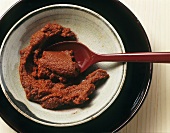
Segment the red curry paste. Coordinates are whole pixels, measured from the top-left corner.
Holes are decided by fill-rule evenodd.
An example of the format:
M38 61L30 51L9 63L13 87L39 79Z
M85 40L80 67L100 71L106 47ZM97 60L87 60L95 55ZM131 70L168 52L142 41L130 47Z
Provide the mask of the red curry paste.
M89 99L89 95L93 93L95 89L95 83L100 80L108 78L109 76L105 70L99 69L93 72L87 76L84 80L77 84L74 84L74 81L80 73L79 67L77 63L74 59L74 55L73 51L69 50L63 51L44 51L45 48L55 43L62 41L76 41L77 39L76 35L69 29L57 24L48 23L41 29L32 35L29 45L25 48L20 51L21 58L20 59L20 65L19 70L21 83L25 91L28 100L39 103L43 108L54 109L60 106L65 105L78 105L83 103Z

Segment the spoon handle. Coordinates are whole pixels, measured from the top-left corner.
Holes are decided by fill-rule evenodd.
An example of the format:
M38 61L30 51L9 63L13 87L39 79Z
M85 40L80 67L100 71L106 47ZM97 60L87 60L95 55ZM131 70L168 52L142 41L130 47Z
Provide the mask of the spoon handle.
M144 62L161 63L170 63L170 52L138 52L136 53L125 53L109 54L103 54L97 55L96 61L94 62L107 61L124 62Z

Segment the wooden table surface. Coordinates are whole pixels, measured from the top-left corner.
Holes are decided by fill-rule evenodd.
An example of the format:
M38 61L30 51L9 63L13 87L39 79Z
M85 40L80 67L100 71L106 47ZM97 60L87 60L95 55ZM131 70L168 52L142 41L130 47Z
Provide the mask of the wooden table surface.
M119 131L121 133L170 133L170 64L154 64L153 75L151 86L147 97L144 103L141 108L137 114L124 128ZM119 0L122 2L134 13L142 24L149 38L152 50L152 51L157 52L166 52L170 51L170 23L170 0ZM18 0L0 0L0 17L13 3ZM0 133L15 133L4 121L0 118Z

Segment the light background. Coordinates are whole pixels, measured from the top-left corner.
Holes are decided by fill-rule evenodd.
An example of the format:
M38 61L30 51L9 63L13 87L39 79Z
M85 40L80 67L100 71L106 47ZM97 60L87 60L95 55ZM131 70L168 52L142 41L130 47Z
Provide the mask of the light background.
M170 133L170 64L154 64L153 75L151 86L147 97L144 103L141 108L137 114L124 128L119 131L119 133ZM152 51L157 52L166 52L170 51L170 13L170 0L119 0L122 2L134 13L142 24L149 38L152 50ZM6 10L10 8L17 0L0 0L0 16L2 16ZM15 133L4 121L0 118L0 133Z

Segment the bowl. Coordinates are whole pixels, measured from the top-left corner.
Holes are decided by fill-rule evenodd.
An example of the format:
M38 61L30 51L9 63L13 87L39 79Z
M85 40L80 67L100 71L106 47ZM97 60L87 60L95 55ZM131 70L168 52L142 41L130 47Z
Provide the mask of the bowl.
M106 62L98 63L89 70L89 71L97 67L106 70L110 76L108 80L103 84L98 87L92 95L90 101L83 106L78 106L60 109L51 110L42 108L39 104L29 101L26 97L25 91L21 84L19 72L20 58L20 50L28 46L32 35L43 27L48 23L56 23L63 26L71 29L77 36L79 41L85 44L92 50L98 53L121 53L126 52L121 38L113 26L103 17L99 14L87 8L81 6L70 4L52 4L54 5L45 6L41 8L34 10L27 14L15 23L6 35L1 46L1 62L0 66L1 70L1 85L3 92L8 100L15 109L24 116L34 122L48 126L61 127L75 126L92 120L101 115L113 103L121 91L126 75L126 70L127 64L125 63Z
M148 93L152 77L152 73L153 63L128 63L124 64L114 63L98 63L89 70L93 70L96 66L105 69L111 76L104 84L100 85L92 95L90 100L82 107L67 108L60 110L56 110L52 111L41 108L40 105L34 103L27 100L19 79L18 69L20 57L19 50L26 47L30 40L31 34L32 34L44 26L46 22L52 22L60 24L69 28L76 33L79 40L93 50L99 53L130 52L151 52L150 44L146 33L137 17L123 4L119 1L108 0L104 2L101 0L92 0L88 1L80 0L50 0L46 1L22 0L14 4L3 16L0 21L0 33L1 53L0 72L1 76L0 103L0 115L3 120L15 130L18 132L70 132L76 131L81 132L116 132L128 123L136 114L142 105ZM65 14L69 18L67 21L61 20L66 18L61 14L65 13L66 8L68 14ZM60 14L61 17L57 16L53 14ZM110 91L106 93L105 89ZM77 21L75 20L81 20L84 22ZM48 16L46 18L42 16ZM56 18L53 19L54 15ZM77 16L74 15L75 12ZM52 13L53 15L49 17ZM76 117L71 117L71 115Z

